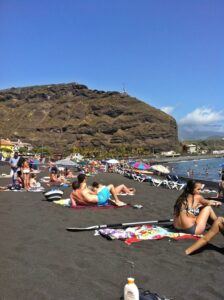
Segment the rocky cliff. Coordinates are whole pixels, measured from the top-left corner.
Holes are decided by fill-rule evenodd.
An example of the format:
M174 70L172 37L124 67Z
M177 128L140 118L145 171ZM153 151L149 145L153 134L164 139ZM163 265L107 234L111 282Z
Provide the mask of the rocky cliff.
M143 148L150 151L155 150L167 150L174 149L178 143L176 122L172 117L157 109L152 107L141 101L126 94L115 92L108 92L96 90L90 90L86 86L75 83L63 84L41 86L36 86L20 88L13 88L0 91L0 137L13 139L18 138L35 145L53 147L59 149L71 148L72 146L81 147L97 147L101 149L106 149L120 147Z

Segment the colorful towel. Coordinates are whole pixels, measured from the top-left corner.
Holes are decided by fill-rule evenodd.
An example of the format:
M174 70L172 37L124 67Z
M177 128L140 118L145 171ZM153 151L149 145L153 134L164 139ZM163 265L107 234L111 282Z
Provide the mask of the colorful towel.
M101 209L106 209L113 208L113 209L125 207L130 207L130 205L122 206L121 207L113 205L100 206L94 205L90 206L92 205L85 206L79 205L75 207L72 208L77 210L80 209L94 209L92 210L98 209L96 210ZM53 202L53 203L64 206L65 207L69 207L71 206L71 202L70 198L66 198L68 199L62 199L54 201Z
M201 237L201 235L194 235L190 234L173 232L166 228L160 227L161 226L149 225L142 225L144 226L129 227L125 229L113 229L111 228L101 229L98 231L102 236L112 240L117 239L123 240L126 244L131 245L132 243L139 242L143 240L156 240L165 238L176 239L174 240L185 239L197 239Z
M91 205L85 206L79 205L75 207L72 208L75 209L90 209L94 210L105 209L111 209L126 208L131 207L131 206L127 204L128 205L123 206L119 206L108 204L109 205L99 206L95 205Z

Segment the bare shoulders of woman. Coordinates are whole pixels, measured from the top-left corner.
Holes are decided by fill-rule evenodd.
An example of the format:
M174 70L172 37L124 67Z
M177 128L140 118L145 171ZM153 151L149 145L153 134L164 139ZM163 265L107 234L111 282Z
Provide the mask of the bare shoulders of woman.
M204 199L202 195L195 195L194 198L195 203L196 202L200 202Z

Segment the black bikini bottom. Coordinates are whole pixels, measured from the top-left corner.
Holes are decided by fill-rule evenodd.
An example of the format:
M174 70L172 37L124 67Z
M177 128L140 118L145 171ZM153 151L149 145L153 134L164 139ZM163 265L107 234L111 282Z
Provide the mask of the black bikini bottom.
M195 234L196 226L196 224L194 224L194 225L188 228L184 229L175 228L178 232L190 234Z

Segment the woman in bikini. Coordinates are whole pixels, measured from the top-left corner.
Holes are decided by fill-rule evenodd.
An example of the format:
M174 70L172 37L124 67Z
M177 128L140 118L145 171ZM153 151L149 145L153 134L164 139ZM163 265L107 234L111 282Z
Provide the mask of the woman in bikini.
M223 203L213 200L207 200L203 198L200 194L202 185L201 183L190 180L187 185L183 193L179 197L176 202L174 206L174 226L177 230L185 233L194 234L202 234L205 230L208 219L209 219L213 222L210 230L205 235L202 239L199 240L185 251L186 254L190 254L208 243L208 241L216 235L219 231L223 229L224 218L220 217L217 217L211 206L219 206Z
M21 170L23 175L24 183L24 188L28 191L30 187L29 185L30 179L30 168L29 163L27 159L25 159L22 165Z

